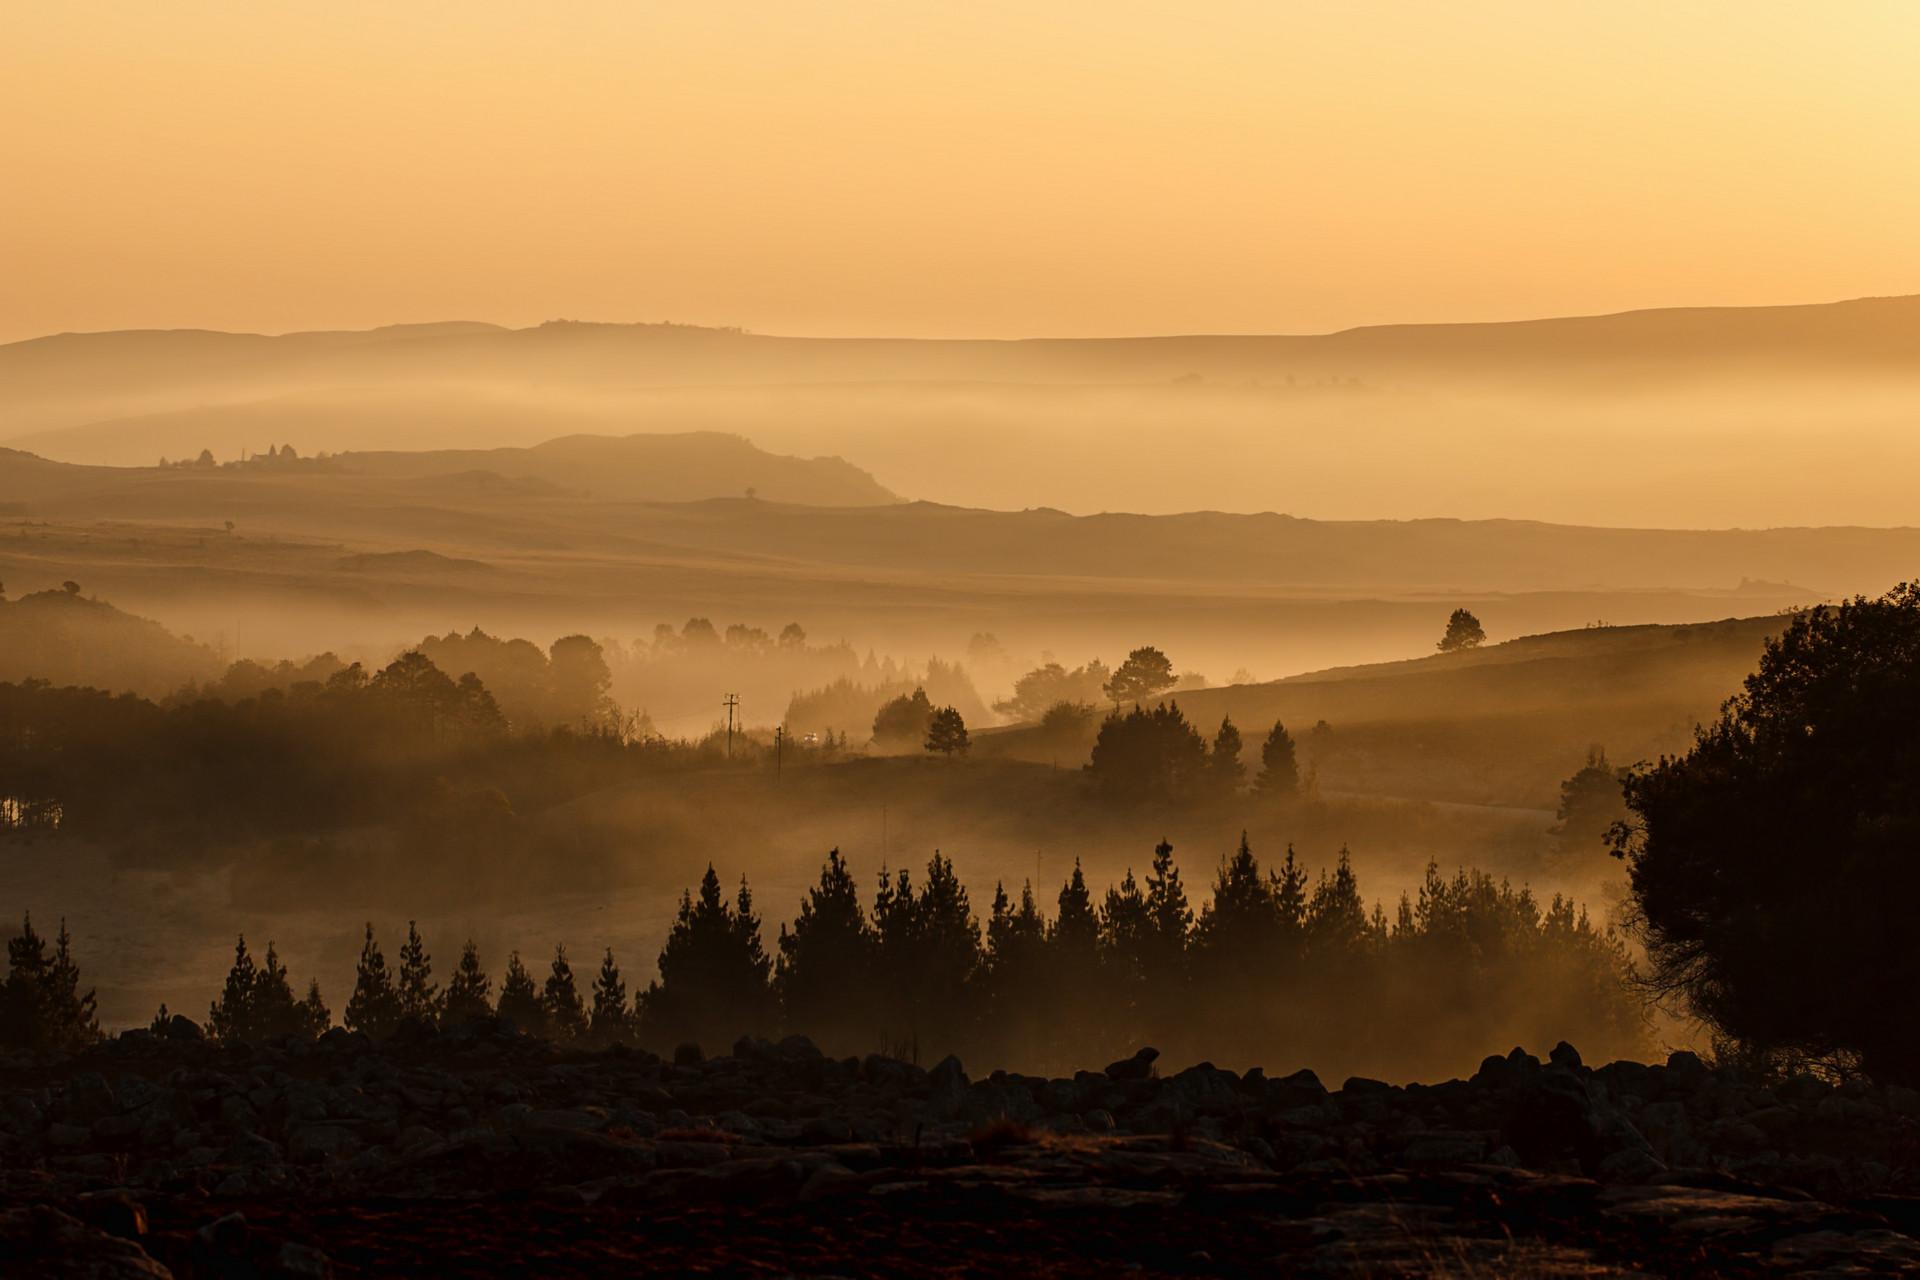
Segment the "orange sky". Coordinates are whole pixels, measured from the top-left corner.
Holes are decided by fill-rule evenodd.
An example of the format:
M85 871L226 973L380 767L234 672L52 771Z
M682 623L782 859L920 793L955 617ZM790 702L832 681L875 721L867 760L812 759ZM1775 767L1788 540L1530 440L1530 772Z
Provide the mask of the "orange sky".
M62 0L0 9L0 341L65 329L194 326L274 331L459 317L525 324L553 317L729 323L769 332L996 336L1194 331L1311 331L1389 320L1498 318L1690 303L1759 303L1920 291L1920 4L1528 0L1131 3L1123 0L593 2L283 0L274 4Z

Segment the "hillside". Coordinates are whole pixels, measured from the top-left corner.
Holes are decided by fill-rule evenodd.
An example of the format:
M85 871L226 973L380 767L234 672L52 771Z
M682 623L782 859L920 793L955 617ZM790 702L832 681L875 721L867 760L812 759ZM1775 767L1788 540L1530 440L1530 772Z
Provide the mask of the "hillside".
M1322 790L1472 804L1552 808L1559 783L1580 767L1589 748L1603 748L1617 767L1686 748L1696 725L1710 720L1756 664L1765 640L1784 625L1777 615L1687 625L1606 627L1525 637L1474 651L1329 670L1267 683L1185 692L1176 696L1182 710L1208 737L1228 715L1241 727L1249 772L1258 772L1260 744L1275 721L1285 723ZM982 751L1030 759L1063 759L1063 746L1026 727L983 736ZM1322 736L1312 731L1320 720L1330 727Z
M128 614L103 601L60 590L36 592L10 602L0 599L0 681L45 680L55 685L81 684L156 698L172 692L185 683L215 676L224 665L210 648L172 634L155 621Z

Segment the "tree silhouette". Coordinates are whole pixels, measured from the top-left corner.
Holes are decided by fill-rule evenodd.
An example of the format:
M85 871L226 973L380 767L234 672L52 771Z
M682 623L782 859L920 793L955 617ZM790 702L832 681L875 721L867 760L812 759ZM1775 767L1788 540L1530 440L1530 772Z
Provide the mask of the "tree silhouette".
M63 918L51 957L27 914L23 918L22 933L8 942L9 975L0 988L0 1045L28 1049L74 1051L100 1038L93 991L80 992L78 966L72 952L70 934Z
M589 1033L596 1042L604 1044L623 1043L632 1036L632 1020L627 998L627 989L611 949L607 948L599 971L595 979Z
M298 1007L298 1034L307 1039L316 1038L331 1027L332 1015L322 996L317 979L310 979L306 995Z
M1111 714L1104 720L1091 752L1088 767L1103 792L1111 798L1136 803L1158 800L1187 800L1202 791L1208 764L1206 743L1181 714L1176 701L1145 709L1136 706L1130 712Z
M1282 722L1276 720L1262 747L1262 769L1255 782L1255 787L1261 794L1277 798L1287 798L1298 794L1300 781L1295 744Z
M401 1018L415 1019L428 1024L437 1024L443 1010L437 986L431 980L431 961L414 921L409 920L408 939L402 948L397 990Z
M865 1047L872 1045L880 1019L875 1003L877 941L861 906L857 885L838 849L830 850L818 884L808 890L792 928L782 925L778 941L778 957L773 982L787 1026L817 1037L825 1044Z
M1456 608L1450 615L1445 632L1436 647L1440 652L1453 652L1475 648L1482 644L1487 637L1477 617L1465 608Z
M875 742L884 746L896 746L921 742L928 733L934 710L923 688L915 688L911 695L902 695L884 703L874 717L871 736Z
M445 1024L451 1028L487 1018L492 1012L490 996L491 982L481 964L476 944L470 938L464 945L457 967L448 984L442 1014Z
M951 758L956 752L963 756L968 752L970 744L966 725L960 713L953 706L944 706L934 713L930 720L924 746L927 751Z
M372 924L368 923L357 969L355 987L344 1014L346 1028L380 1039L392 1034L401 1019L401 1003L384 956L376 940Z
M1208 772L1216 791L1224 795L1230 795L1237 791L1245 777L1245 767L1241 760L1242 738L1238 728L1233 725L1230 716L1224 716L1208 757Z
M539 1036L547 1034L548 1019L538 989L516 950L511 953L501 988L497 1009L498 1016L531 1035Z
M1920 893L1920 732L1920 584L1909 583L1874 601L1863 598L1800 612L1766 648L1757 669L1688 753L1629 773L1624 792L1634 823L1616 829L1616 849L1628 859L1631 888L1656 985L1680 997L1716 1031L1758 1052L1852 1061L1883 1079L1920 1083L1920 1023L1896 1014L1920 982L1920 950L1912 945L1911 904Z
M578 1039L586 1033L588 1026L587 1012L565 952L564 943L556 946L541 1000L547 1036L564 1042Z
M1597 746L1590 749L1584 766L1561 784L1556 826L1551 831L1563 852L1592 854L1606 841L1614 825L1628 817L1622 790L1624 772L1611 766L1603 749Z
M772 1012L770 976L772 966L763 949L748 887L743 877L734 905L727 904L711 863L701 881L698 899L686 892L659 958L660 979L648 987L641 1002L641 1029L647 1043L667 1046L687 1042L711 1046L730 1044L740 1034L768 1030Z
M1132 703L1135 707L1178 683L1171 662L1163 652L1151 646L1142 646L1131 651L1102 689L1117 709L1122 703Z
M246 946L244 935L240 935L236 943L234 963L230 969L220 999L210 1007L206 1030L213 1039L224 1041L241 1041L253 1038L252 1008L258 972Z

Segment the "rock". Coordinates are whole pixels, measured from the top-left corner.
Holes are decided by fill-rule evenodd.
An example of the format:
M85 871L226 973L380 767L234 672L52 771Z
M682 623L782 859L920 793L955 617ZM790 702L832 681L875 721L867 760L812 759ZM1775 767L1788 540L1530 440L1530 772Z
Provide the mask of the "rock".
M1409 1167L1418 1168L1448 1167L1482 1162L1486 1154L1487 1145L1484 1139L1476 1135L1435 1133L1420 1136L1408 1144L1400 1157Z
M160 1031L160 1035L166 1039L177 1042L198 1042L205 1040L205 1033L199 1024L184 1015L172 1014Z
M287 1139L287 1154L290 1159L301 1162L317 1162L349 1154L360 1145L353 1133L344 1126L332 1124L309 1124L290 1130Z
M697 1066L705 1062L705 1056L698 1044L688 1042L678 1045L673 1052L673 1061L676 1066Z
M0 1274L38 1277L53 1280L168 1280L172 1273L153 1259L140 1244L96 1228L45 1204L0 1211Z
M1184 1070L1162 1084L1163 1097L1171 1099L1185 1115L1220 1115L1236 1111L1244 1105L1239 1088L1239 1079L1233 1072L1202 1063Z
M68 1083L65 1093L65 1109L68 1120L75 1125L90 1125L99 1120L118 1113L119 1105L113 1090L103 1075L96 1072L86 1072L74 1076Z
M331 1280L335 1273L331 1263L325 1254L314 1248L294 1241L285 1241L274 1254L275 1273L286 1280Z
M1148 1046L1140 1048L1132 1057L1109 1064L1105 1069L1106 1078L1117 1081L1150 1079L1154 1073L1154 1064L1161 1052L1156 1048Z
M1667 1171L1667 1166L1649 1151L1638 1148L1623 1148L1600 1158L1594 1169L1594 1176L1599 1181L1609 1183L1632 1184L1643 1183Z
M137 1239L147 1234L149 1221L145 1207L137 1200L123 1192L110 1191L81 1196L77 1206L79 1217L89 1226L126 1239Z
M91 1138L91 1128L60 1122L49 1126L46 1137L49 1146L58 1150L75 1150L85 1146Z
M1564 1041L1559 1041L1550 1052L1549 1059L1551 1064L1571 1070L1579 1070L1583 1064L1577 1049Z
M1280 1079L1266 1081L1264 1101L1267 1108L1282 1111L1323 1104L1330 1095L1315 1072L1304 1068Z

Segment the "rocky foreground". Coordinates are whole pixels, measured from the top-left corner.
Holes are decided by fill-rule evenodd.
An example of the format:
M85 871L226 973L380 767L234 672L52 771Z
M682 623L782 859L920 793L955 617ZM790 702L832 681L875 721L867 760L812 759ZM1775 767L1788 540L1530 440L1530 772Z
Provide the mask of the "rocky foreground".
M179 1025L176 1035L127 1034L74 1058L0 1057L0 1275L109 1277L669 1274L859 1276L1225 1274L1601 1276L1619 1274L1851 1275L1920 1273L1920 1093L1798 1079L1770 1088L1678 1053L1662 1065L1587 1066L1564 1044L1544 1063L1520 1052L1489 1058L1471 1080L1401 1087L1355 1078L1331 1092L1309 1071L1278 1078L1201 1066L1159 1076L1153 1051L1068 1080L997 1073L974 1081L953 1058L929 1070L887 1058L831 1060L804 1039L738 1042L729 1056L564 1051L490 1025L375 1044L337 1030L308 1045L215 1047Z

